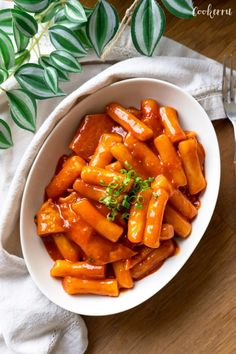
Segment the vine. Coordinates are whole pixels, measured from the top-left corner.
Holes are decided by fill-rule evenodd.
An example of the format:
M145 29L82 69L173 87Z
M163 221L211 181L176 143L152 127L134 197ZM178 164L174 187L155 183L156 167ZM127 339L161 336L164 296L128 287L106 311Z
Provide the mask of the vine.
M111 49L120 37L127 26L131 23L131 34L133 45L141 55L151 56L165 30L166 23L164 10L156 0L134 0L120 23L116 9L107 0L99 0L94 8L86 8L78 0L14 0L14 8L0 10L0 94L6 94L9 105L9 117L21 128L32 132L36 130L37 101L65 95L60 86L60 82L69 81L69 73L81 73L81 66L79 60L93 50L104 61ZM181 18L189 18L193 16L193 7L192 0L159 0L161 4L174 15ZM10 128L6 121L0 118L0 149L10 148L13 144ZM47 55L41 55L40 48L41 39L46 35L55 49ZM7 83L10 77L15 77L19 88L7 90ZM33 50L39 63L32 63L32 54Z

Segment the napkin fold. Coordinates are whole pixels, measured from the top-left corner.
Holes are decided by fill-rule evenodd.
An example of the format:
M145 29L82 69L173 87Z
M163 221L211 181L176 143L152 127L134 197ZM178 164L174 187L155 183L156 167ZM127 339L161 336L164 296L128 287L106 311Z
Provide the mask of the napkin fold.
M80 354L84 352L87 346L87 334L86 327L81 317L64 310L50 302L35 286L29 275L21 255L19 240L19 217L21 200L26 180L32 164L44 141L60 120L66 117L71 108L88 95L114 82L134 77L147 77L161 79L177 85L187 91L196 98L206 111L212 120L225 117L221 99L221 84L222 68L220 64L197 53L186 47L166 38L162 38L153 58L137 57L137 52L132 48L130 34L126 31L103 63L92 55L83 60L83 73L72 77L71 81L61 86L68 95L63 101L59 98L39 102L37 126L37 133L33 135L16 127L7 117L7 103L4 97L0 95L0 117L6 119L11 127L13 135L14 147L6 151L0 151L0 198L1 202L0 243L0 353L60 353ZM118 61L116 65L110 65Z
M58 307L45 298L33 283L22 258L11 255L2 249L0 259L0 280L1 284L0 309L0 330L5 342L0 340L0 353L34 354L55 353L59 354L72 353L83 353L87 346L87 330L84 322L82 318ZM6 350L7 345L8 351Z

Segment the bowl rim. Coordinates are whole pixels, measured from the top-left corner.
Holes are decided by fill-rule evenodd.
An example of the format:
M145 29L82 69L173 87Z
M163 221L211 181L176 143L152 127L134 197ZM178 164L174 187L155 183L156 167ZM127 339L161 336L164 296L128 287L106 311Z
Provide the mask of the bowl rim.
M120 306L120 308L112 311L108 310L100 312L99 310L94 312L86 311L74 312L67 304L63 305L52 296L50 295L50 291L45 290L35 275L28 260L27 253L25 249L25 242L23 220L25 204L28 186L30 184L31 176L37 163L38 158L41 154L41 152L53 133L58 124L63 121L74 106L62 118L49 133L47 137L43 142L33 161L25 183L20 208L20 240L23 257L27 268L32 279L35 284L42 293L44 295L52 302L60 307L69 311L83 315L92 316L103 316L117 314L129 310L138 306L155 295L171 281L183 267L197 247L203 236L204 235L213 215L218 197L220 185L221 173L221 165L219 145L218 143L217 136L211 121L206 112L195 98L183 89L171 83L158 79L141 77L139 78L135 78L123 79L121 80L103 87L85 97L82 101L80 101L77 105L85 101L95 94L107 88L116 86L118 87L130 82L151 82L166 86L176 90L187 97L192 103L197 104L208 125L208 129L211 129L212 136L215 141L214 148L215 148L216 162L215 179L214 183L215 187L213 197L212 195L211 209L207 220L204 224L201 235L190 253L186 259L184 258L165 281L158 287L153 287L153 289L142 296L132 304ZM71 95L73 95L75 91L72 92L72 93L62 100L60 104L63 104L63 101ZM42 126L46 123L46 119Z

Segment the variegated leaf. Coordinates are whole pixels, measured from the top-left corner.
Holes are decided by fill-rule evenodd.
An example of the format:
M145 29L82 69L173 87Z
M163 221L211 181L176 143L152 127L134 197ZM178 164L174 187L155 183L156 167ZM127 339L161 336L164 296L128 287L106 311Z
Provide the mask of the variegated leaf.
M9 126L4 120L0 119L0 149L7 149L14 145L13 144L10 127Z
M34 36L37 33L38 29L38 25L35 19L30 15L24 11L17 9L12 9L12 12L13 20L17 28L22 34L23 35L30 38Z
M73 56L78 57L82 57L86 55L87 53L86 49L84 48L76 34L69 29L64 26L59 25L55 25L49 29L49 33L50 39L55 48L59 50L65 50L72 54Z
M50 89L56 94L58 90L58 75L56 69L51 66L47 66L49 67L44 68L44 77L47 84Z
M193 17L193 4L192 0L162 0L163 3L167 10L177 17L182 18L189 18Z
M2 30L0 28L0 67L7 69L7 70L11 68L14 64L14 48L11 41L10 37Z
M65 51L61 50L59 50L52 52L50 55L50 57L54 65L61 70L68 72L71 72L76 73L81 72L81 66L77 60L69 53Z
M35 99L27 92L25 90L19 89L14 89L16 90L7 91L6 93L9 101L10 109L10 113L12 118L17 125L22 128L29 131L33 132L35 131L36 115L37 110L36 103Z
M15 4L26 11L29 12L35 13L43 11L46 7L47 8L50 2L50 0L14 0Z
M160 39L164 32L165 28L165 16L164 12L161 7L157 4L155 0L141 0L135 10L132 17L131 26L131 30L132 40L134 45L138 52L144 55L148 56L152 55Z
M88 20L87 27L87 34L89 39L92 44L94 49L99 57L101 55L104 48L110 41L113 37L117 31L119 24L118 15L116 9L110 4L104 0L100 0L97 4L93 11Z
M8 71L2 68L0 68L0 84L4 82L8 77Z
M20 52L15 54L15 67L17 67L21 65L25 62L28 62L30 58L30 52L26 49Z
M25 64L23 65L16 71L15 76L16 79L22 88L30 93L37 99L46 99L58 96L63 96L65 95L62 90L58 89L58 92L55 94L48 86L45 80L44 75L44 69L41 65L30 63L29 64Z
M62 8L60 3L51 2L51 4L42 12L35 15L35 17L36 21L41 21L39 22L44 23L50 21Z
M65 10L65 14L69 21L71 21L77 23L81 23L81 24L87 21L87 17L84 9L80 2L76 0L71 0L67 2L66 1Z
M29 42L29 38L23 35L18 29L16 25L14 19L13 22L13 32L16 45L18 53L24 50L27 46Z
M13 33L12 24L12 18L11 9L4 9L0 10L0 27L4 32L8 34L12 34Z
M41 56L39 59L39 64L45 68L46 67L51 66L55 68L55 66L52 61L50 57L48 56ZM69 81L69 78L68 73L57 68L56 68L58 75L59 82L60 81Z

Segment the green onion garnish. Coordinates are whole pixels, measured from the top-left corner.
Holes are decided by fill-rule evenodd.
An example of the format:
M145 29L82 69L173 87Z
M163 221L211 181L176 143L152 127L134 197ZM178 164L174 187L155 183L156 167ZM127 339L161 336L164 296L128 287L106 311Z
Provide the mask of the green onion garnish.
M122 183L115 183L120 181L120 177L116 176L112 182L107 185L106 190L106 196L101 198L100 198L99 202L106 205L110 211L107 216L108 221L114 221L116 216L120 211L124 210L122 217L124 219L129 219L129 214L127 210L133 205L134 205L136 209L141 209L144 201L144 197L140 195L138 196L137 194L150 188L152 182L155 178L151 177L143 181L135 172L130 164L126 160L125 167L129 170L123 169L119 170L125 177ZM127 185L132 181L133 179L133 185L132 189L128 192L126 192ZM100 183L103 187L105 184L102 179Z
M100 180L100 184L101 186L105 186L105 184L104 180Z

